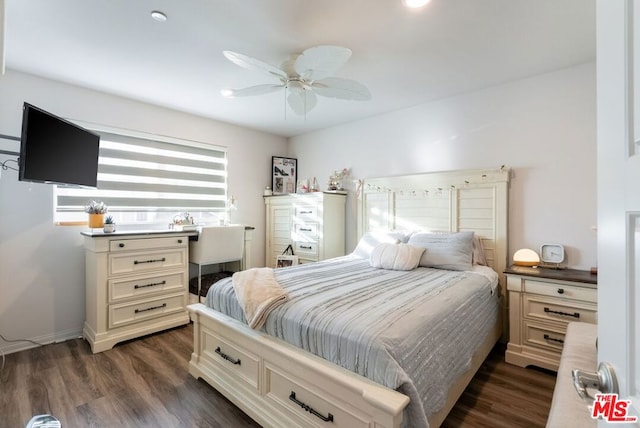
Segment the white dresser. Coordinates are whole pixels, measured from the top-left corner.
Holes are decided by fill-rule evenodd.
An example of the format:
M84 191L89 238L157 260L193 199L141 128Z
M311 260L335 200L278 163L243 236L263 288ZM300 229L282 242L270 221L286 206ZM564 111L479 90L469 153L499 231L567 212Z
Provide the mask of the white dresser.
M186 307L188 300L188 245L190 232L161 231L145 233L82 233L85 237L86 313L83 334L95 353L111 349L116 343L187 323L190 319Z
M585 271L566 269L561 270L512 266L505 271L509 300L509 338L505 358L506 362L524 367L530 364L557 372L564 343L568 322L575 321L597 324L597 276Z
M288 245L292 245L294 252L299 258L300 263L312 262L345 255L345 215L346 193L322 192L282 195L264 197L266 208L266 247L265 251L266 265L274 267L276 263L276 257L284 252Z

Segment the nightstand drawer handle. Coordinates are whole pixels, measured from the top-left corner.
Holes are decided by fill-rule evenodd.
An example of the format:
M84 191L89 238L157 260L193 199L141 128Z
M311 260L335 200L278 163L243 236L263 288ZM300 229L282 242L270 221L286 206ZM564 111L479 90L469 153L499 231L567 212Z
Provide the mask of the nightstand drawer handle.
M161 304L163 305L155 306L143 309L135 309L135 311L133 311L137 314L138 313L155 310L158 309L164 308L168 305L165 303Z
M564 289L560 288L557 290L558 295L559 294L564 294Z
M216 353L222 357L224 359L234 364L235 365L241 365L241 360L239 359L235 359L226 354L222 352L220 347L218 347L215 349L215 353Z
M164 280L160 282L146 284L142 285L137 285L139 284L134 285L134 289L138 289L142 288L155 286L158 285L162 285L166 284L166 280Z
M564 340L550 337L548 334L544 334L544 336L543 336L546 341L556 342L562 344L564 344Z
M134 262L135 265L140 264L146 263L165 262L166 260L166 258L164 257L160 259L157 259L144 260L140 261L136 260Z
M544 309L545 314L546 313L551 313L564 316L569 316L578 319L580 318L580 313L577 312L573 313L568 313L559 311L551 310L550 308L546 307Z

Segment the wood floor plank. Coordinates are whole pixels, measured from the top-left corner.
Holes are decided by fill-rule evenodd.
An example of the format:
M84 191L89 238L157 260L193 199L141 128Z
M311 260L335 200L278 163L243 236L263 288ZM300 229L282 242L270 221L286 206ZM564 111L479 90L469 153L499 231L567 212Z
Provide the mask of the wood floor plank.
M172 427L204 427L211 428L260 427L255 422L204 381L193 378L188 372L188 363L192 353L193 327L188 325L117 345L114 349L94 355L85 340L77 339L7 355L5 369L0 372L0 428L24 427L32 416L41 413L51 413L60 420L63 427L117 428ZM544 427L550 406L556 373L541 370L521 368L504 363L504 346L498 345L491 353L443 424L446 428L462 427L485 428Z

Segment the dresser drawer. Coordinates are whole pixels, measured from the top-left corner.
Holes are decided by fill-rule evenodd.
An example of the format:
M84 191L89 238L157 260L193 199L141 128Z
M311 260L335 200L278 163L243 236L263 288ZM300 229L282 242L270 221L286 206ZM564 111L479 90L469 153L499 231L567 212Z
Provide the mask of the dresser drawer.
M305 256L317 257L318 253L318 243L314 242L296 241L294 244L294 253L302 257Z
M295 205L294 219L301 220L317 220L319 217L319 211L317 205Z
M597 324L597 310L595 305L591 305L587 303L583 303L572 301L568 301L536 295L523 295L524 317L558 321L566 323L573 321L578 321Z
M259 389L260 358L256 355L231 341L220 337L209 330L202 330L202 335L201 339L202 343L203 353L206 359L221 369L222 371L242 380L257 390Z
M524 343L527 345L536 347L561 353L563 346L565 337L566 329L562 328L557 328L542 324L524 321Z
M163 248L170 248L174 247L181 248L186 248L188 245L188 237L184 236L178 237L170 237L150 238L114 240L109 242L109 251L114 252L145 250L151 250Z
M156 271L160 269L170 269L185 268L187 261L187 251L185 246L184 250L180 248L174 249L128 253L115 253L109 254L108 275L114 275L150 271Z
M595 303L597 302L597 290L594 288L581 287L562 284L557 284L532 280L524 280L524 291L527 293L532 293L556 297L559 299L565 299L578 300L586 302Z
M184 271L178 271L174 273L168 273L160 275L150 275L112 279L108 281L109 301L114 302L160 293L170 293L186 289L185 278Z
M295 236L294 239L304 238L300 240L303 240L306 238L316 239L318 235L318 223L300 223L294 225L294 232Z
M109 306L109 328L114 328L174 313L184 311L186 302L186 293L181 293L165 296L160 296L156 298L150 298L142 302L138 301L134 302L118 304Z
M328 394L318 395L318 387L310 388L301 380L289 375L265 361L265 367L267 383L267 398L285 409L303 422L303 426L314 427L324 427L367 428L371 426L368 421L366 415L358 415L358 411L349 407L345 401Z

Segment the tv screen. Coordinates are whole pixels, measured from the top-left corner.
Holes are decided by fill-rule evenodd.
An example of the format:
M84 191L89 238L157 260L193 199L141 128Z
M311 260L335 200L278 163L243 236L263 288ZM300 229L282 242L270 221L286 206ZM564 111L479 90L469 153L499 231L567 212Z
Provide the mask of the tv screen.
M97 181L98 158L100 137L96 134L25 102L23 108L23 115L19 167L19 180L26 181L75 185L81 186L96 187Z

